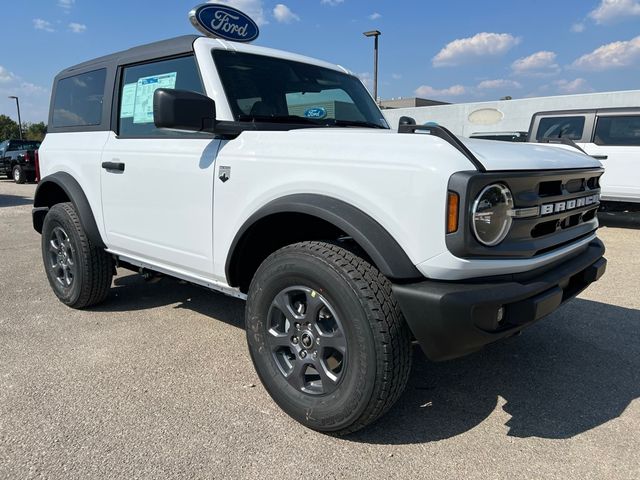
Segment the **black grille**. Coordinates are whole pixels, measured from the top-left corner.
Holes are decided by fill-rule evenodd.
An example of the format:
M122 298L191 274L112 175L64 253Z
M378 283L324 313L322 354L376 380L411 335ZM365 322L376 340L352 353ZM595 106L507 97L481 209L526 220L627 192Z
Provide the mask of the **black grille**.
M497 257L528 258L558 249L587 236L597 229L598 225L596 214L598 203L592 201L594 195L600 195L599 177L604 173L602 169L580 170L488 173L462 172L453 175L448 188L460 194L461 210L460 227L456 233L447 235L447 246L454 255L462 257ZM512 192L516 209L547 206L551 205L554 209L548 214L544 215L540 213L534 217L514 218L510 232L502 243L494 247L487 247L477 242L471 231L471 209L475 198L484 187L495 182L505 183ZM590 199L588 204L581 205L582 199ZM572 208L564 208L568 205Z

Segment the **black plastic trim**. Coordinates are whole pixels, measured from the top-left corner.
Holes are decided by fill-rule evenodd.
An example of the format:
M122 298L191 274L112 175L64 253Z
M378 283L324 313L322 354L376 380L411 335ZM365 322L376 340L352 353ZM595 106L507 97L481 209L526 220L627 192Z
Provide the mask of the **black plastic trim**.
M596 208L595 204L542 217L514 218L510 232L504 240L496 246L488 247L477 241L472 232L471 211L474 200L482 189L493 183L504 183L513 192L515 208L524 208L573 199L600 193L598 188L572 193L565 192L561 195L541 197L538 192L540 183L556 180L565 181L576 178L601 176L604 170L600 168L585 169L495 172L481 173L470 171L457 172L450 177L448 190L455 192L460 196L459 227L457 231L446 235L445 239L447 247L452 254L461 258L530 258L541 253L551 251L593 233L599 226L597 217L574 226L534 238L530 233L535 224L556 220L560 221L570 216L585 213Z
M497 280L493 278L474 279L457 282L449 282L429 280L411 284L394 284L392 289L411 330L427 356L434 361L448 360L471 353L490 343L511 336L552 312L562 304L577 295L591 283L597 281L606 271L605 249L601 241L596 238L578 255L555 263L542 273L533 277L507 280ZM504 316L500 323L497 319L497 310L504 306Z
M233 266L241 254L238 247L244 237L255 223L262 219L271 215L283 213L296 213L309 215L326 221L339 229L354 240L366 253L382 273L389 278L399 281L415 280L423 277L398 243L378 222L359 209L343 201L330 197L314 194L294 194L277 199L264 206L252 215L243 225L237 233L231 245L227 258L225 269L228 285L235 286L239 283L233 271Z
M61 188L74 206L79 216L83 228L89 239L93 244L102 248L106 248L96 223L91 207L83 190L79 183L69 174L65 172L57 172L42 179L37 187L34 199L34 208L32 212L34 227L40 234L42 230L42 223L44 219L44 214L53 205L47 203L47 191L52 183Z

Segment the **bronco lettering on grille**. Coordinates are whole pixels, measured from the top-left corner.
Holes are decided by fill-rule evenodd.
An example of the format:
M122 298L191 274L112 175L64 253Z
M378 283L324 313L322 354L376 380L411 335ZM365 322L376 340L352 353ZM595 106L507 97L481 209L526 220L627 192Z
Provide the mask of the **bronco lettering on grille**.
M596 194L571 200L545 204L540 207L540 214L543 216L584 207L597 204L599 203L599 194Z

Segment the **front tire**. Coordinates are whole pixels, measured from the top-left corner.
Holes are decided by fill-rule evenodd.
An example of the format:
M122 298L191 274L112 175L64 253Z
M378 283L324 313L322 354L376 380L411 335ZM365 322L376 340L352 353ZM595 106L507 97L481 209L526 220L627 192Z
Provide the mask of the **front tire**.
M80 309L100 303L107 297L111 284L113 273L112 257L101 248L93 245L86 235L75 209L72 203L61 203L53 206L46 215L43 226L41 244L45 270L50 284L57 297L65 304L73 308Z
M318 431L346 434L356 431L373 422L387 411L401 395L408 379L411 363L410 331L391 292L391 284L377 269L363 259L336 245L322 242L303 242L280 249L265 260L256 273L249 289L246 312L247 337L250 352L255 368L263 384L276 403L288 414L303 425Z
M12 176L16 184L24 184L26 181L26 176L21 166L17 165L15 165L12 170Z

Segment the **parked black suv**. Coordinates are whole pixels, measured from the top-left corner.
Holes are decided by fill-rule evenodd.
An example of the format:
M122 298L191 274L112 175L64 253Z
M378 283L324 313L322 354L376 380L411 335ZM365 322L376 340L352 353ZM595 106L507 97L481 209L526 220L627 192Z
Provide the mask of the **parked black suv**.
M0 144L0 174L5 174L9 179L13 178L16 183L24 183L27 181L34 181L36 178L36 155L35 151L40 147L40 142L25 140L6 140Z

